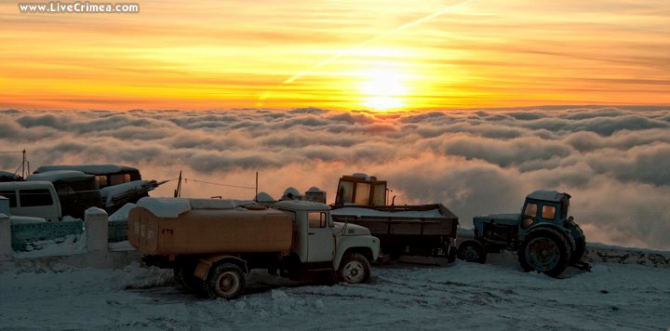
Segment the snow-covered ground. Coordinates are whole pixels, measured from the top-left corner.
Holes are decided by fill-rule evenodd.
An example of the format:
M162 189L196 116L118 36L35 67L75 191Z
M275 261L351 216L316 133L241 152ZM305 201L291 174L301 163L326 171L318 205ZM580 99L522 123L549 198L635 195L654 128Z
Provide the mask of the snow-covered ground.
M259 272L252 274L251 283L246 295L235 301L200 299L174 285L170 271L143 267L136 262L117 269L74 268L60 264L42 266L35 264L1 270L0 278L0 329L10 330L340 330L667 330L670 326L670 269L627 264L595 263L590 273L569 269L563 279L554 279L538 274L521 272L512 254L490 255L489 263L484 265L460 262L446 267L422 266L402 264L374 267L372 283L352 286L340 285L298 284Z

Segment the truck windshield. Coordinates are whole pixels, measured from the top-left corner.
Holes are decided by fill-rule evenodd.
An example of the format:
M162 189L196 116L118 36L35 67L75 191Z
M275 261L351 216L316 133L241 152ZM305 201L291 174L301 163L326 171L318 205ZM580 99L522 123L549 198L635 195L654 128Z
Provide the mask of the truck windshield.
M356 190L355 201L356 199L355 204L360 205L369 205L370 203L369 198L370 200L370 191L371 185L367 183L357 183Z
M374 190L373 205L378 206L385 206L386 204L386 184L378 184L374 186Z
M353 201L353 193L354 183L345 181L341 181L339 186L337 199L338 198L338 204L352 203Z

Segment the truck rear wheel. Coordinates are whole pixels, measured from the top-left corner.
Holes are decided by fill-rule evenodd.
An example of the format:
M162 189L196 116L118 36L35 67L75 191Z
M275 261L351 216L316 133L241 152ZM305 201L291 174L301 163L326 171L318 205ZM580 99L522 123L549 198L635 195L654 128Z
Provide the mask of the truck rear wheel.
M211 298L219 297L229 300L236 299L243 293L245 286L245 277L241 268L234 264L230 263L223 263L213 267L210 271L204 286L205 294Z
M521 244L518 253L518 259L521 266L525 271L535 271L547 274L548 276L557 277L566 269L570 260L570 247L567 241L562 234L551 228L542 228L533 230L526 235Z
M194 276L195 266L189 264L187 265L180 265L176 266L173 270L174 277L176 282L187 290L198 293L202 293L203 284L202 280Z
M475 240L467 240L460 244L458 248L458 258L465 261L470 262L482 263L482 264L486 262L487 253L485 248L479 241Z
M361 253L348 253L343 258L337 273L338 280L351 284L363 283L368 281L371 271L370 263Z

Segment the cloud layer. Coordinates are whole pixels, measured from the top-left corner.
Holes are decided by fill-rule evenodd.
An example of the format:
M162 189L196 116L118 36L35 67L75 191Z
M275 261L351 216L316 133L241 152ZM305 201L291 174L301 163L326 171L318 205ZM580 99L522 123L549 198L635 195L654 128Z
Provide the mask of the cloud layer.
M584 228L589 240L627 246L670 249L670 206L670 108L552 107L451 112L413 112L383 115L360 112L338 112L315 108L305 108L289 110L245 109L221 111L101 111L61 112L0 110L0 153L0 166L0 170L13 172L20 165L21 155L15 152L25 148L33 170L41 165L81 163L115 163L139 167L147 179L173 179L182 169L187 180L183 188L183 196L206 197L219 195L236 198L253 198L253 190L206 184L201 181L231 185L253 187L257 170L260 174L260 189L278 198L286 187L292 186L304 191L314 185L326 190L332 202L337 181L341 175L362 172L387 179L398 204L442 202L456 213L465 227L470 227L473 215L519 210L526 194L536 189L545 188L569 192L573 197L571 213ZM171 196L176 183L170 181L153 195Z

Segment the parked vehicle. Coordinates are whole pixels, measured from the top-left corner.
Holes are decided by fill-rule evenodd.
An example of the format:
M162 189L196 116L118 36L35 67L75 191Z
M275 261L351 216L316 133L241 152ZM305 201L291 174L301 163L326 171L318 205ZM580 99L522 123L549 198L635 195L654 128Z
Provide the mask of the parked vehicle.
M130 243L139 251L146 255L144 260L149 264L174 269L175 279L186 288L203 293L208 297L237 298L243 293L247 274L251 269L267 269L271 272L280 271L280 275L293 279L300 279L313 273L327 273L346 283L363 283L370 278L370 261L377 259L379 252L379 239L371 236L368 229L352 224L333 222L328 205L305 201L279 201L271 208L251 202L243 203L226 200L193 200L174 198L164 199L144 198L128 214L128 234Z
M102 189L109 186L117 185L139 180L143 180L138 169L131 167L107 164L105 165L55 165L41 166L33 172L36 174L47 172L65 170L76 171L80 171L86 174L94 175L96 179L99 188Z
M8 182L19 181L23 181L23 178L20 176L13 173L2 171L0 171L0 182Z
M454 262L456 255L456 241L458 225L458 217L446 207L441 204L413 205L395 206L393 197L391 205L387 205L388 195L387 182L379 180L375 177L362 174L355 174L351 176L343 176L339 181L336 201L333 206L332 217L337 221L356 224L369 228L372 234L381 240L381 251L392 259L396 259L403 255L446 257L449 262Z
M508 214L495 214L474 217L474 239L464 241L459 245L458 252L459 258L471 262L485 263L488 253L503 250L516 251L520 265L526 271L538 271L553 277L557 277L570 265L586 270L590 270L590 265L580 261L585 251L585 235L581 229L568 214L570 195L566 193L560 193L556 191L538 190L528 195L520 213Z
M30 175L25 179L28 181L47 181L51 182L56 190L61 206L62 214L76 218L83 219L85 210L91 207L103 208L100 189L98 187L95 176L86 174L80 171L66 170L57 170Z
M149 195L148 192L153 190L164 182L159 183L154 180L142 180L139 170L135 168L108 164L109 165L61 165L41 166L33 174L42 174L57 171L79 171L94 176L100 191L102 207L110 214L115 212L128 203L135 203L140 199Z
M0 183L0 195L9 199L10 214L17 216L27 216L43 218L51 222L59 221L62 217L62 213L60 203L55 189L52 183L47 181L18 181L14 182L4 182Z

